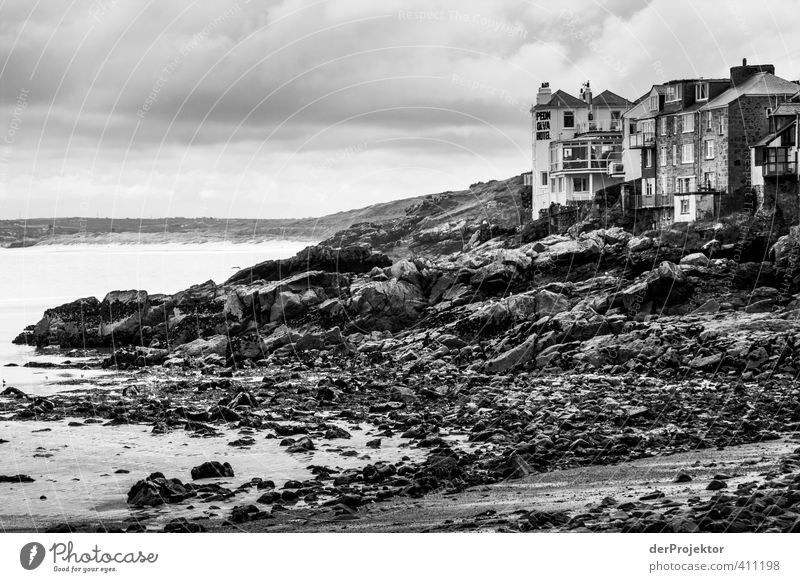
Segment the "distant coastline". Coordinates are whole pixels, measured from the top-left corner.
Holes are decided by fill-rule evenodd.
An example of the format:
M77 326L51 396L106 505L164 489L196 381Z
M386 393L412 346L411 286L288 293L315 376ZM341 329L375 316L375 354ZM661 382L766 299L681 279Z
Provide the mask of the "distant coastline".
M432 227L462 220L477 220L494 217L497 208L508 209L515 216L503 218L519 223L518 213L529 213L518 207L522 177L518 176L505 180L474 183L466 190L430 194L381 203L319 217L276 219L187 217L153 218L104 218L70 217L0 220L0 248L18 248L49 245L108 244L154 244L177 243L194 244L208 242L257 243L283 240L320 242L359 223L372 223L379 224L405 218L410 212L421 207L429 219L425 226Z

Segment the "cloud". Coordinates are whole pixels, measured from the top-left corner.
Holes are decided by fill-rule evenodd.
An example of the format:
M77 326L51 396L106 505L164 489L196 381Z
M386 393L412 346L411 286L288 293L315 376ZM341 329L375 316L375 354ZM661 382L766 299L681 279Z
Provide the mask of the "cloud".
M784 77L797 78L797 51L790 44L800 19L787 0L764 5L699 3L690 1L581 0L563 5L516 0L340 2L331 0L137 2L133 0L81 0L65 3L7 0L0 8L0 186L4 215L111 214L118 216L208 215L281 217L320 214L398 197L462 187L479 180L506 177L526 170L530 160L529 107L542 80L573 93L589 78L596 91L608 88L633 100L658 81L686 76L725 77L728 68L742 59L773 62Z

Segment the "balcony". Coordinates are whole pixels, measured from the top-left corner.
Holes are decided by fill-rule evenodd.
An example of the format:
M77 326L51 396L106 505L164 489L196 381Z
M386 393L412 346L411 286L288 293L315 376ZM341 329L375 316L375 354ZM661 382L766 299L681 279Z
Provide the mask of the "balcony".
M636 194L630 196L630 208L636 210L640 209L661 208L668 208L673 206L674 198L672 194L660 194L650 195Z
M764 177L774 177L797 176L797 163L794 161L787 161L785 162L767 162L762 167L762 172Z
M654 132L637 132L629 136L629 147L632 149L655 148L656 137Z
M523 174L523 185L526 186L531 186L533 185L532 172L527 172Z
M599 132L623 132L623 119L616 119L618 120L594 121L576 124L574 128L576 135Z

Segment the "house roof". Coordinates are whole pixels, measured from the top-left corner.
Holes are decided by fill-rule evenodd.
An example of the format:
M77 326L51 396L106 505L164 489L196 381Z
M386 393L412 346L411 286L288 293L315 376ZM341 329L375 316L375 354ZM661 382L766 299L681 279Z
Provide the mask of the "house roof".
M610 107L621 107L628 108L633 104L626 99L608 90L605 90L592 99L593 104L598 104Z
M757 142L753 147L762 147L766 146L771 142L782 134L790 130L794 131L794 122L789 124L774 132L773 132Z
M738 86L729 88L718 96L704 105L700 110L706 110L726 106L742 96L787 95L795 94L800 88L800 86L795 83L788 81L768 72L759 72L750 77Z
M534 110L540 109L563 108L574 109L587 107L587 104L582 100L567 93L562 90L556 90L551 96L550 100L545 104L538 104L534 106Z
M800 103L781 103L773 110L772 115L777 116L795 115L800 113Z

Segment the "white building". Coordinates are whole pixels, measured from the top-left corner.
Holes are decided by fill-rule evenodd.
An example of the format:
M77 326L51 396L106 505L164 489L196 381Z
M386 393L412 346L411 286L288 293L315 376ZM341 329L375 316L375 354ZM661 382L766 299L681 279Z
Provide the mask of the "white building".
M623 114L632 105L629 101L607 90L594 98L588 82L581 88L580 99L560 90L552 93L548 83L543 83L538 92L536 103L531 109L533 166L531 176L533 217L538 218L541 210L549 208L551 204L569 205L593 200L596 192L610 185L621 182L624 176L622 158Z

